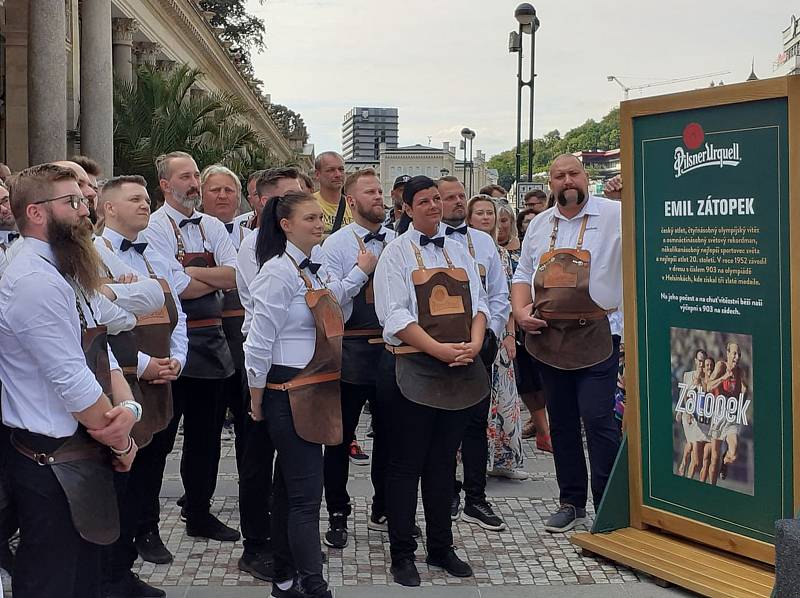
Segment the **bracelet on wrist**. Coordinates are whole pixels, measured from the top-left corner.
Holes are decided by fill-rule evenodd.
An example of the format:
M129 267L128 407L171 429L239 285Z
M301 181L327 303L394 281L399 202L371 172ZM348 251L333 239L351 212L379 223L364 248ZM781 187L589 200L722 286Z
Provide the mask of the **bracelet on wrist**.
M113 447L114 446L109 447L112 453L117 457L123 457L131 453L133 446L133 439L129 435L128 440L128 444L125 450L121 451Z
M142 413L142 407L139 403L134 400L127 400L120 403L120 405L130 410L134 415L137 422L141 421Z

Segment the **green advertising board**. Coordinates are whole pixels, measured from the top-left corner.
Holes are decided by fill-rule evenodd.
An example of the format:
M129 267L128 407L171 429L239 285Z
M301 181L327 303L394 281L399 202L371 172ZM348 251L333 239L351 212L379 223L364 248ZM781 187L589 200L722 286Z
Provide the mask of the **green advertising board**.
M774 543L774 521L792 514L792 447L788 157L788 104L785 97L647 116L634 119L634 162L637 200L636 221L642 482L644 504L761 541Z

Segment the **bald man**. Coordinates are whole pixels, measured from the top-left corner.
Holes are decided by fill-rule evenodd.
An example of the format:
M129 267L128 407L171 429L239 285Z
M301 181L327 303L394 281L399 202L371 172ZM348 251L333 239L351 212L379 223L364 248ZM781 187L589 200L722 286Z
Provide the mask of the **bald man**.
M561 506L546 520L545 529L552 533L567 531L585 522L588 480L581 434L581 420L586 431L594 506L599 507L620 443L620 436L613 412L622 323L621 211L619 202L588 194L588 176L582 164L573 154L557 156L550 167L550 188L556 201L554 206L538 215L528 227L522 247L521 258L513 279L512 304L514 319L526 334L525 348L539 363L546 398Z

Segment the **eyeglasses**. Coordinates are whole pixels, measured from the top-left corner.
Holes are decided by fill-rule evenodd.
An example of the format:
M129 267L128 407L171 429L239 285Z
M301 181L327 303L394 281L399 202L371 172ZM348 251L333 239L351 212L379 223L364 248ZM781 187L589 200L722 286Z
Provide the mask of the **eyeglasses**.
M89 201L87 198L80 195L69 194L34 202L30 202L34 205L42 204L62 199L69 199L69 204L74 210L78 210L81 205L87 205L88 207Z

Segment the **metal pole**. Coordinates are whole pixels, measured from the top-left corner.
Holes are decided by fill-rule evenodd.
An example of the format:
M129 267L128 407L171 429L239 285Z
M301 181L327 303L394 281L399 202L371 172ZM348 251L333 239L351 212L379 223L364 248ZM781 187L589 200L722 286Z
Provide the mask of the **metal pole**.
M462 184L466 189L466 181L467 163L466 159L467 153L467 140L466 136L463 139L463 165Z
M538 20L535 16L533 25L532 23L531 38L530 78L528 83L529 87L529 97L530 105L529 110L528 163L528 181L532 183L533 169L533 145L534 123L534 83L535 73L534 69L535 57L535 48L536 22Z
M523 53L522 49L523 45L523 28L520 23L519 30L518 72L517 75L517 114L516 129L517 135L515 169L515 179L518 188L520 179L521 161L521 130L522 92L522 75Z

